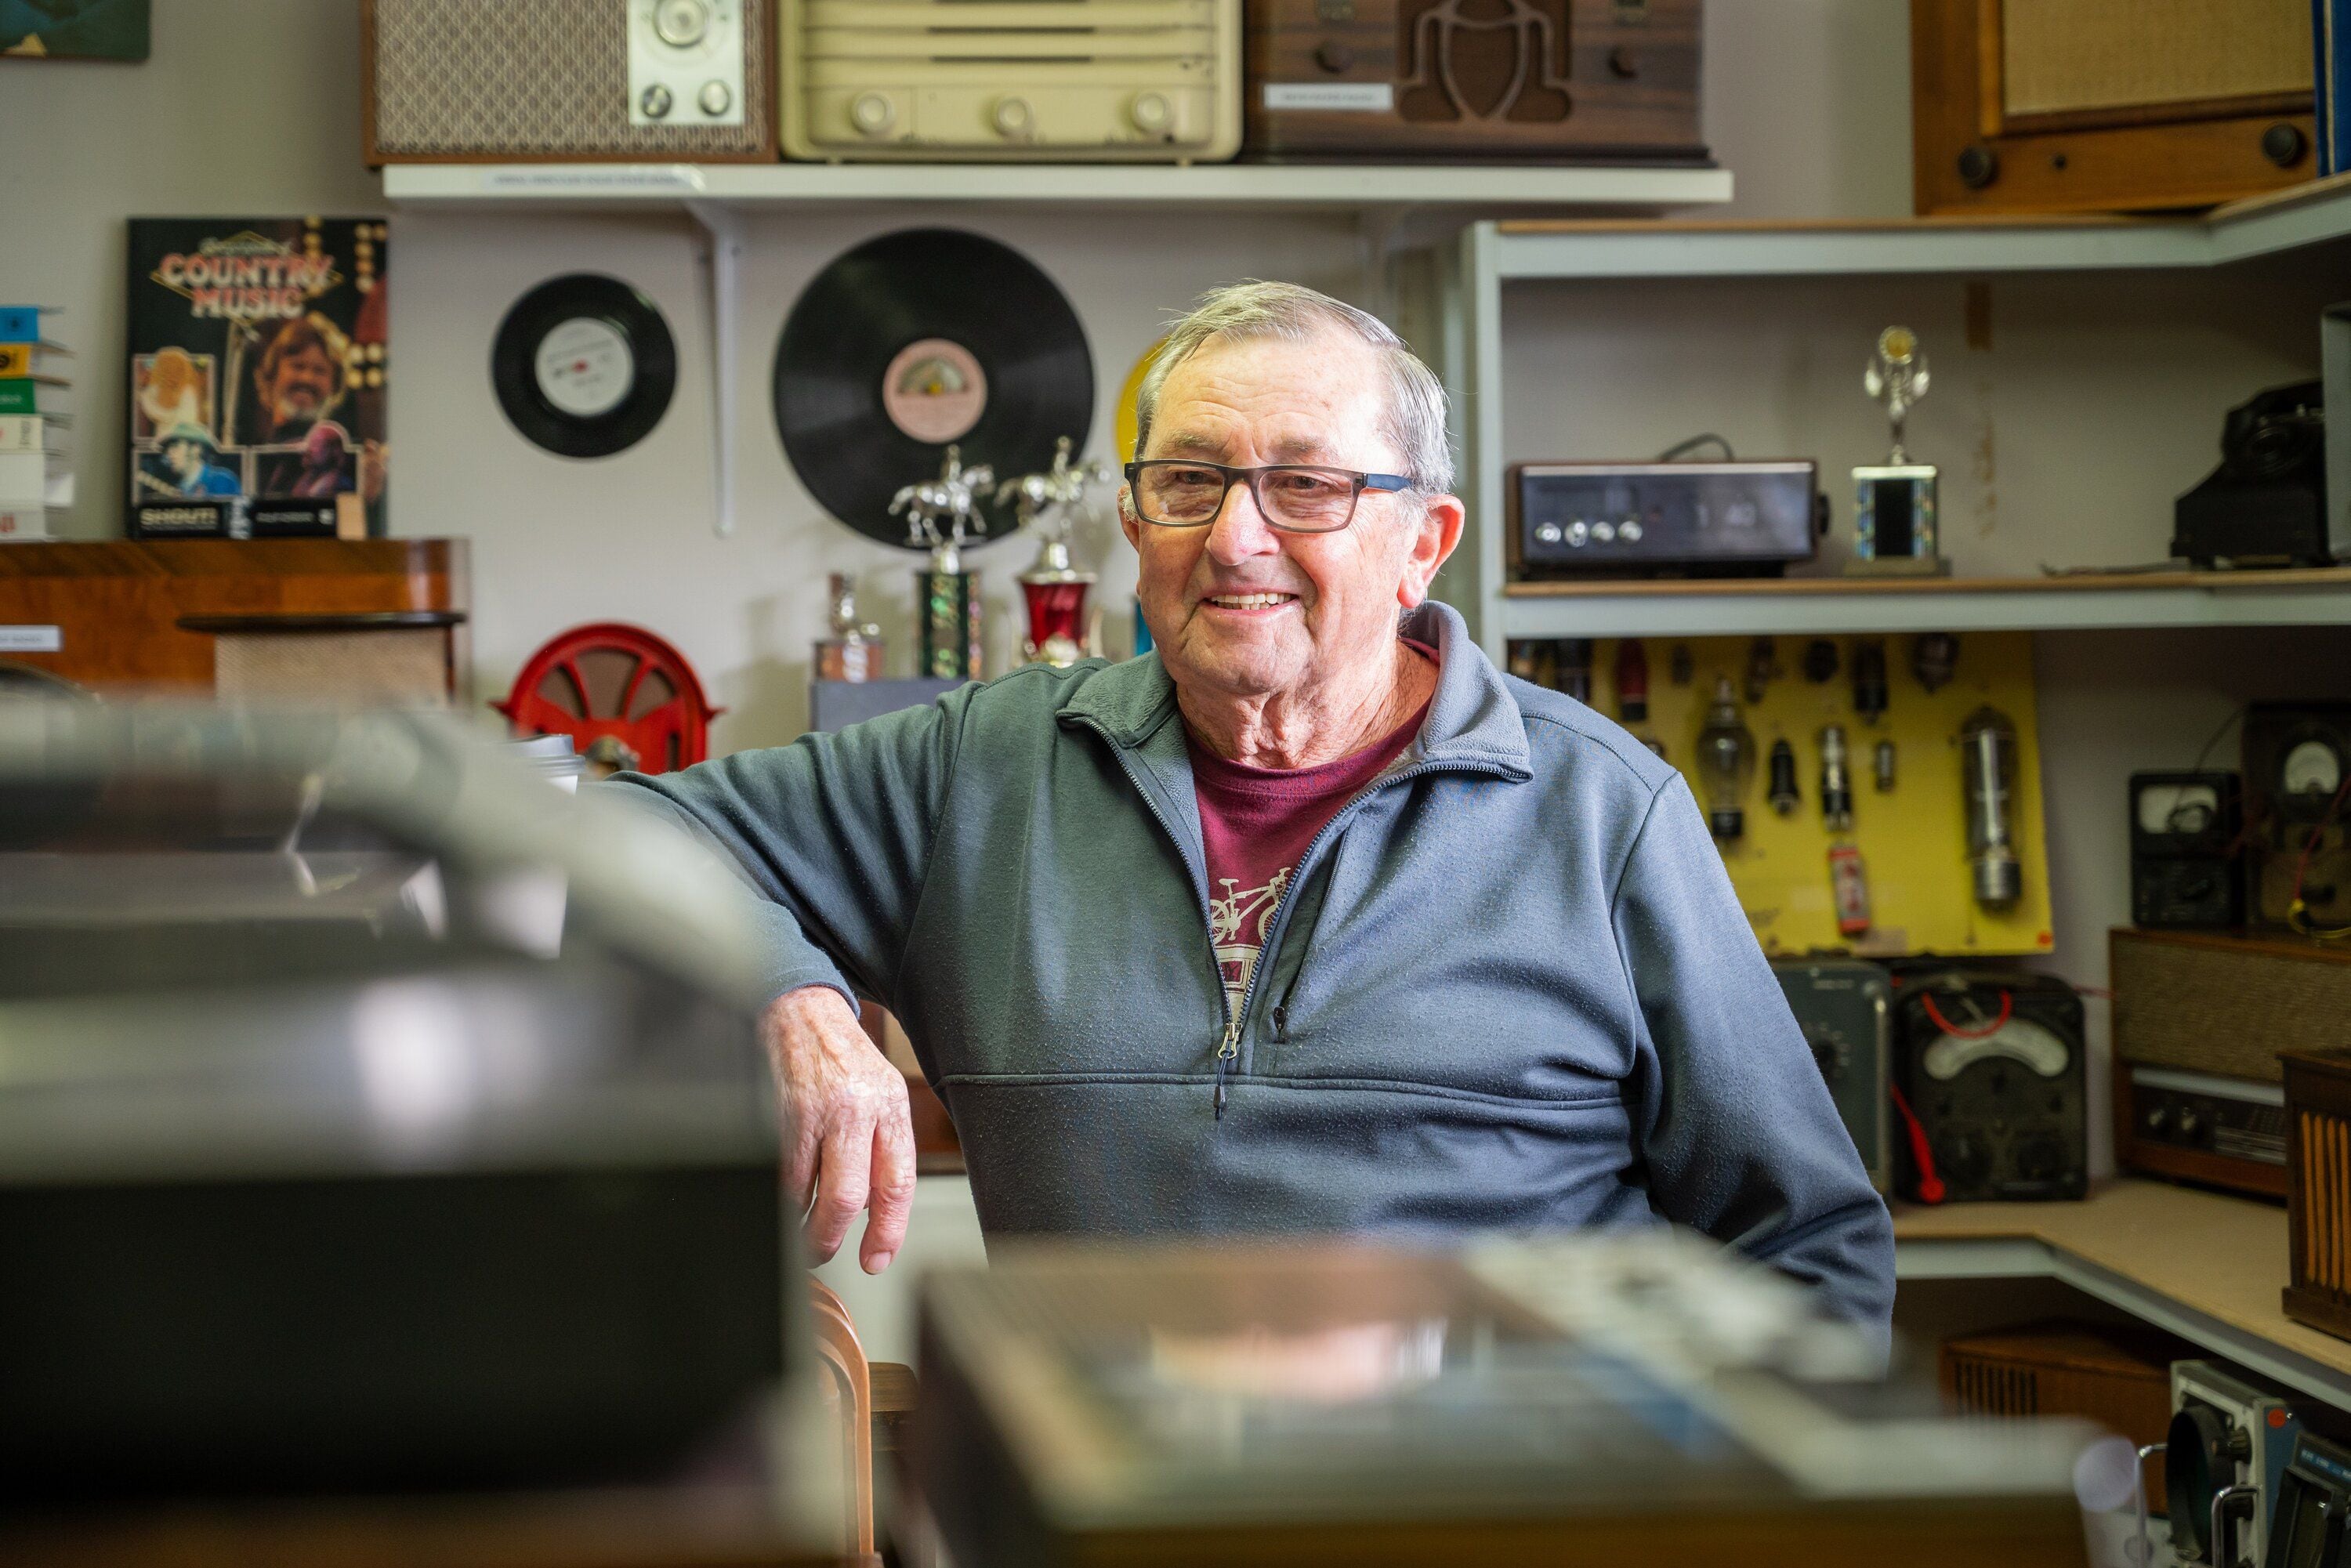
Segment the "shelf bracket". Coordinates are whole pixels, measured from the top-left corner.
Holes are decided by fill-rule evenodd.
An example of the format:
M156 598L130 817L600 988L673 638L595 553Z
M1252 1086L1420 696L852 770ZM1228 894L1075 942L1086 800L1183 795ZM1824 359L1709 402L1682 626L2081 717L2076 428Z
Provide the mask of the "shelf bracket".
M712 384L712 464L713 526L718 537L731 537L736 531L736 436L737 425L737 362L740 266L745 242L741 215L725 207L700 201L687 201L684 206L699 231Z

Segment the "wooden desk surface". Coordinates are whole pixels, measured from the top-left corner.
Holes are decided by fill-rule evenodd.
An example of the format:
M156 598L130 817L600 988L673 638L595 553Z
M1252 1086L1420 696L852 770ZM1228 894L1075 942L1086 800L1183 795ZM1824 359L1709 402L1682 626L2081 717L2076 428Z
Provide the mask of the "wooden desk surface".
M2279 1301L2289 1276L2288 1218L2283 1206L2131 1177L2103 1184L2085 1202L1959 1204L1938 1208L1896 1206L1895 1226L1897 1243L2018 1239L2037 1241L2339 1374L2351 1377L2351 1343L2285 1318Z

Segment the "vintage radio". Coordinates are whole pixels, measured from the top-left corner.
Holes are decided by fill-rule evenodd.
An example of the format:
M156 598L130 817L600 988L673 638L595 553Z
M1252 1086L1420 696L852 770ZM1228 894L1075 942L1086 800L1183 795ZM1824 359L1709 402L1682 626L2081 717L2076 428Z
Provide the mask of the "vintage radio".
M2351 936L2351 832L2343 810L2351 790L2351 705L2338 704L2255 704L2249 706L2242 726L2244 807L2250 847L2245 865L2247 919L2256 925L2285 927L2308 936Z
M2146 928L2227 928L2243 924L2242 883L2241 868L2241 791L2237 775L2226 772L2137 772L2129 780L2133 921Z
M2330 1049L2341 1042L2351 1010L2351 949L2328 949L2299 941L2116 928L2110 936L2116 1162L2123 1167L2278 1197L2286 1195L2286 1156L2281 1052Z
M474 162L770 162L777 156L772 68L775 40L770 0L361 0L364 154L368 163Z
M2220 1568L2263 1563L2272 1512L2301 1427L2294 1407L2286 1399L2208 1361L2179 1361L2170 1369L2174 1414L2167 1434L2164 1468L2173 1551L2179 1563L2213 1563Z
M1192 162L1229 160L1240 146L1240 0L782 0L780 81L783 144L792 157L815 160Z
M1703 163L1709 160L1699 128L1700 0L1253 0L1248 11L1248 155L1264 160L1426 157L1621 162L1637 159Z
M1853 960L1781 961L1773 965L1794 1015L1874 1186L1882 1193L1889 1190L1892 1172L1888 1087L1891 978L1881 966Z
M2185 1341L2158 1330L2065 1321L2052 1321L1948 1339L1940 1349L1938 1378L1944 1396L1961 1411L1999 1416L2069 1416L2083 1417L2142 1446L2163 1443L2172 1413L2171 1364L2194 1351Z
M2081 1198L2087 1185L2086 1090L2082 1004L2073 988L2052 977L1919 967L1907 971L1896 989L1895 1075L1917 1129L1901 1166L1901 1195L1922 1201Z
M2281 1057L2284 1075L2291 1275L2282 1298L2285 1315L2339 1337L2351 1338L2351 1051L2289 1051Z
M1826 506L1817 488L1817 465L1808 459L1724 462L1559 462L1515 464L1509 472L1507 546L1510 570L1520 576L1687 571L1694 574L1770 575L1813 556L1827 522Z
M2273 1505L2265 1568L2335 1568L2342 1560L2347 1523L2351 1523L2351 1451L2304 1431L2298 1436L2280 1481Z

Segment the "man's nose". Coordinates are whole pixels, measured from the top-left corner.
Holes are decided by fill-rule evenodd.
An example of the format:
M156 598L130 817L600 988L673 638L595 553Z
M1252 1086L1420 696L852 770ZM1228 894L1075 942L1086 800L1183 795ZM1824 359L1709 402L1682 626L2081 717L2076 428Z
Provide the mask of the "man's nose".
M1249 484L1238 480L1228 486L1218 512L1209 528L1207 549L1212 559L1224 565L1236 565L1252 557L1280 552L1280 538L1268 523Z

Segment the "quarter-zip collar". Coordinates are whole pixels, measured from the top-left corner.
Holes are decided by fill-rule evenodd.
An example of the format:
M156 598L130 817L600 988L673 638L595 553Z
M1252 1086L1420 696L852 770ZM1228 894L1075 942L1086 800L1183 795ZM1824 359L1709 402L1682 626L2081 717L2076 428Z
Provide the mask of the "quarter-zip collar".
M1466 623L1452 607L1431 601L1403 618L1401 634L1437 647L1439 656L1437 685L1423 727L1398 759L1398 765L1462 766L1521 782L1532 778L1523 717L1501 674L1467 632ZM1061 722L1092 727L1125 751L1142 751L1174 799L1163 805L1179 805L1197 843L1197 821L1172 680L1155 650L1139 658L1102 669L1083 683L1058 716Z

